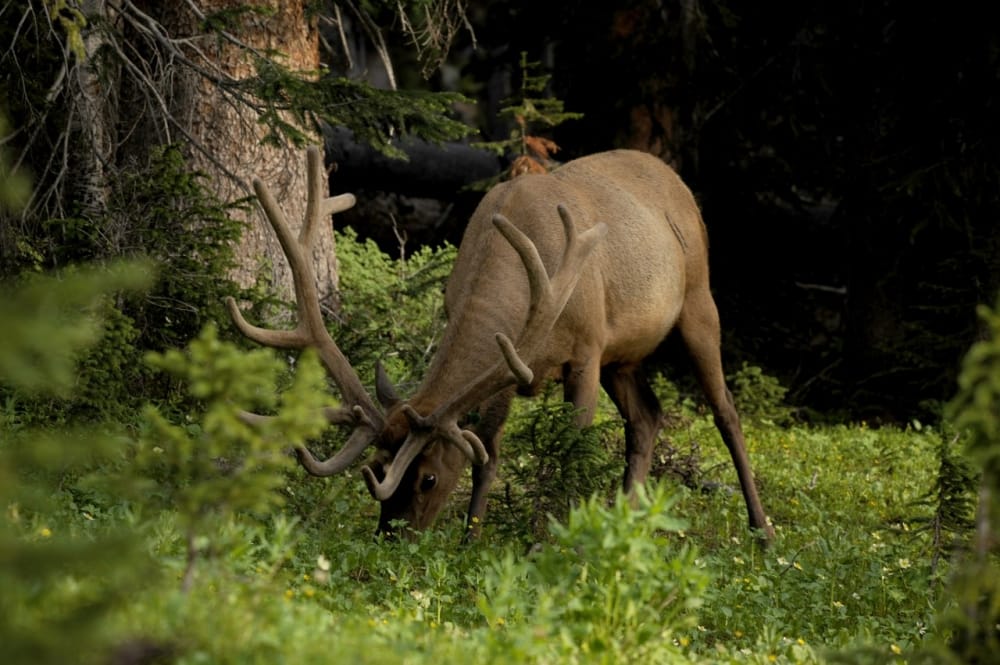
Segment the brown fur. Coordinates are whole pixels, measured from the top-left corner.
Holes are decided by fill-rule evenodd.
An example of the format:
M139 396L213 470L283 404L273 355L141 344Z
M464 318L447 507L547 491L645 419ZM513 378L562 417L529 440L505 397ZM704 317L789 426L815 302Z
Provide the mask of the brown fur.
M485 515L487 494L496 474L501 434L515 391L531 395L546 378L563 381L565 397L579 409L578 425L590 423L602 385L625 420L626 449L625 490L646 480L661 416L660 406L644 377L642 364L674 329L680 332L737 471L751 524L768 540L774 536L757 494L738 417L721 366L719 317L709 289L707 235L693 196L674 171L657 158L637 151L617 150L575 160L550 173L524 175L495 187L485 196L469 222L445 293L449 324L424 380L409 401L401 400L380 371L376 384L379 408L326 329L310 261L318 226L355 203L351 194L325 198L321 154L308 149L309 200L301 232L295 237L274 197L261 181L254 180L255 193L287 256L295 281L297 320L293 330L270 330L247 323L233 298L227 300L232 319L241 332L258 343L279 348L314 347L341 394L344 407L325 410L329 423L353 427L350 439L338 453L320 462L304 446L295 449L300 463L311 475L330 476L346 470L373 442L377 450L362 471L372 495L382 501L379 530L391 531L397 519L418 530L430 526L454 489L468 460L473 460L471 500L467 511L471 535L475 534ZM474 431L461 429L457 422L476 410ZM243 419L252 424L267 417L243 412Z
M501 358L494 337L498 331L515 340L527 317L530 293L524 263L492 223L495 214L503 215L533 241L550 275L556 270L566 241L556 206L565 205L579 233L603 222L609 229L586 262L575 290L532 363L535 387L545 379L563 380L566 399L582 410L577 423L584 426L592 420L600 385L604 387L625 419L627 453L624 487L628 490L646 478L660 421L661 410L640 368L674 328L679 330L738 473L752 527L772 535L755 488L739 420L722 373L718 314L709 287L707 235L693 195L672 169L653 156L636 151L616 150L574 160L547 174L528 174L498 185L485 195L467 226L446 291L448 326L427 374L408 404L420 414L427 414ZM418 530L430 525L452 492L468 459L455 446L443 440L428 445L415 459L395 493L382 504L380 529L389 530L391 520L402 519ZM515 391L506 387L482 404L475 430L490 456L485 464L473 467L473 492L467 515L473 531L485 516L487 492L496 475L501 429ZM409 428L398 402L390 407L386 417L392 434L378 440L379 452L368 465L376 469L396 452Z

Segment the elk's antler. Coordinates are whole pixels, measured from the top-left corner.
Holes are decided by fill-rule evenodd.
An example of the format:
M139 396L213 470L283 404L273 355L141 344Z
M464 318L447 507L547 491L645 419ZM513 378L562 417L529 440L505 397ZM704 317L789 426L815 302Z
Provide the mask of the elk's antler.
M535 378L530 366L572 294L581 275L584 262L608 230L603 222L578 235L568 210L560 204L557 209L563 224L566 241L564 252L554 275L550 278L533 242L504 216L496 214L492 223L518 253L527 271L531 300L526 324L515 343L502 333L497 332L496 337L503 358L427 416L422 416L408 406L403 407L412 429L390 463L383 468L384 477L380 482L368 466L361 468L369 490L376 499L384 501L394 493L411 462L434 439L443 439L458 446L474 464L483 464L489 459L485 447L472 431L460 428L457 423L460 417L489 397L513 385L528 386Z
M325 409L324 413L331 424L352 425L354 429L344 447L333 456L323 461L317 459L304 446L296 449L298 460L309 473L318 476L330 476L347 468L377 436L384 424L384 417L364 387L357 374L326 329L321 311L315 274L310 261L319 225L331 215L351 208L356 201L352 193L327 198L323 187L321 154L317 148L309 147L307 151L307 170L308 194L305 218L298 238L294 237L283 211L266 185L256 177L252 184L257 197L277 237L291 269L296 300L297 322L293 330L273 330L254 326L246 321L233 298L226 299L230 314L237 328L248 338L262 345L287 349L315 348L328 373L340 391L345 407ZM267 417L244 412L243 419L248 422L254 422Z

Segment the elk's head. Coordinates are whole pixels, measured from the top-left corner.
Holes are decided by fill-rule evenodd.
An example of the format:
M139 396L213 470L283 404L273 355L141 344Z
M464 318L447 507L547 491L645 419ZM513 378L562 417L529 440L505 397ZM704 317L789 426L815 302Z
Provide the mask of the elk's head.
M395 536L398 526L405 524L404 530L420 531L430 526L439 514L458 483L465 461L461 452L446 443L436 441L429 444L408 467L395 491L384 499L380 500L381 505L377 533ZM390 448L379 448L364 467L370 473L369 490L374 496L376 483L384 482L386 466L391 464L393 457Z
M422 444L413 428L413 407L400 399L380 364L377 369L376 384L377 395L386 412L385 425L375 444L375 451L368 460L362 470L369 491L374 498L380 501L380 515L377 533L395 536L397 526L405 523L404 533L423 530L431 525L456 487L467 461L467 455L459 447L440 439L434 439ZM408 456L408 441L410 447L421 445L420 450L402 473L393 472L401 453Z

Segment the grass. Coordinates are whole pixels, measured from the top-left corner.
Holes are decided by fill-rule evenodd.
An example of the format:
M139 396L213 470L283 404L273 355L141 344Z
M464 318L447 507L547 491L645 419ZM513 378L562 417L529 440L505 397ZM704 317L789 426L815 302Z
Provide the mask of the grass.
M634 505L616 494L623 457L620 425L606 402L593 429L573 434L565 426L574 414L543 399L517 401L507 431L498 481L480 541L464 545L462 517L469 487L459 488L436 527L412 541L385 542L373 536L378 510L355 471L322 481L306 476L280 450L290 442L315 439L323 373L308 353L299 357L292 382L272 353L241 351L206 329L187 349L153 357L177 382L168 402L134 416L135 422L73 429L37 423L16 390L5 393L0 422L0 662L7 663L476 663L942 663L948 638L958 634L974 650L989 643L992 619L960 625L946 612L990 599L988 567L970 596L954 591L955 548L971 540L971 482L956 470L942 483L945 455L960 457L954 435L924 426L871 428L864 423L805 425L791 419L774 382L754 370L735 376L748 445L761 494L778 536L768 551L761 550L750 532L731 462L709 415L665 381L654 384L671 410L647 493ZM236 415L236 407L260 402L278 416L263 428L248 428ZM21 336L48 348L72 342L61 337L74 326L40 326L49 337ZM45 319L25 298L7 319L15 322ZM82 301L100 294L102 284L72 283ZM72 371L58 364L55 386L72 391ZM17 345L0 350L0 361L25 355ZM538 516L537 505L557 514Z
M691 411L681 425L666 434L664 446L694 449L704 490L684 488L668 476L650 486L656 509L615 504L610 496L599 496L577 508L569 520L587 524L554 533L531 552L487 522L481 542L461 545L460 497L435 529L414 542L378 542L372 535L377 510L356 473L322 482L291 471L282 490L283 508L261 514L235 513L216 523L188 592L180 589L189 551L177 513L155 510L69 485L61 489L52 511L18 523L19 536L42 548L127 532L143 554L121 556L121 570L95 569L93 574L68 567L16 608L26 632L48 626L58 606L71 607L96 599L108 602L93 655L100 662L107 650L182 663L354 662L359 663L488 662L621 662L642 657L660 662L821 663L862 649L882 655L882 662L903 662L935 634L937 610L945 600L948 558L937 558L932 530L923 529L934 508L923 500L936 480L938 433L931 429L869 428L863 424L830 426L747 424L747 439L766 505L778 531L774 546L762 553L747 530L745 510L727 456L709 417ZM621 556L614 570L601 569L605 557Z

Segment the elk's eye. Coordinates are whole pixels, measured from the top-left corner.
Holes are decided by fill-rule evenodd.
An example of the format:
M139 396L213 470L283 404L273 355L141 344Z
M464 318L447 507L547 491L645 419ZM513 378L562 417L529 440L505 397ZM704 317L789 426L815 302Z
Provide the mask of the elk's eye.
M421 479L420 484L420 492L427 492L434 488L436 484L437 480L435 474L427 474Z

